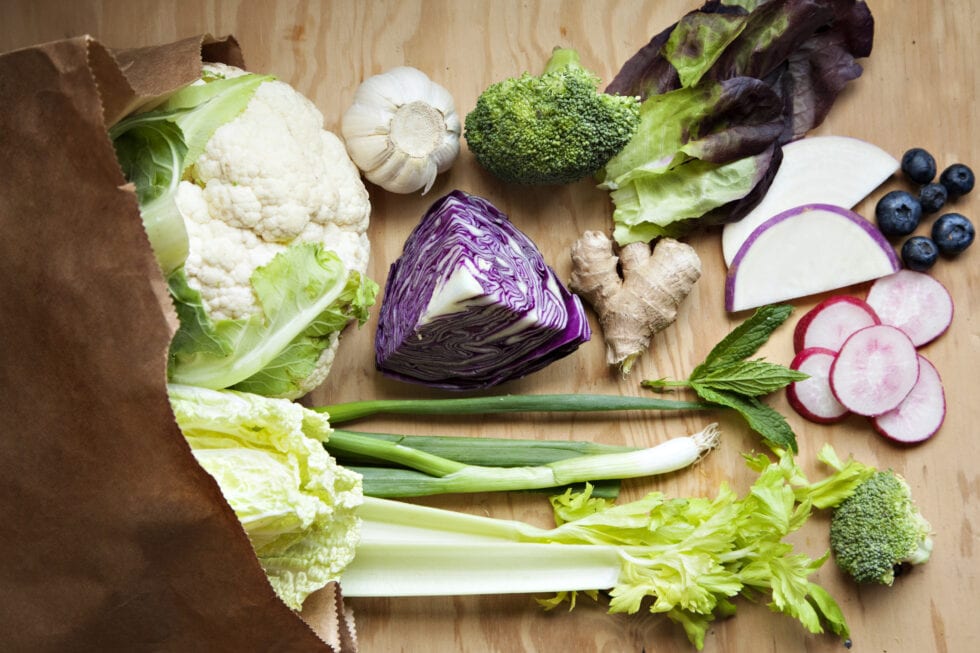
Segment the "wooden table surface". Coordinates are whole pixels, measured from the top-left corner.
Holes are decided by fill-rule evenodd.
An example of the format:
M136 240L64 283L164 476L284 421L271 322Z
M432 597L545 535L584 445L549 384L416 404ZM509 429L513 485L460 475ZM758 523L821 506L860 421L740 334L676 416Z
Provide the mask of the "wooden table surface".
M358 83L368 76L402 64L418 67L453 92L459 113L469 112L481 90L493 81L541 67L555 44L578 48L585 63L607 80L647 39L699 4L696 0L542 1L427 1L315 2L105 0L101 1L1 0L0 5L0 51L88 32L114 48L157 44L204 32L236 35L251 69L275 74L312 98L325 115L327 129L336 129ZM768 401L787 416L799 436L801 465L816 474L816 452L826 442L869 463L896 469L908 479L937 536L933 560L891 587L856 588L829 562L816 576L840 602L852 628L854 651L875 652L980 651L980 622L975 613L980 591L980 476L975 467L980 404L976 399L980 352L980 245L954 261L940 261L932 273L950 289L957 307L951 330L923 350L944 377L949 409L945 425L933 440L911 449L893 446L874 434L864 419L853 418L832 427L807 424L792 412L781 393ZM958 161L980 166L977 99L980 20L976 0L914 1L869 1L876 20L875 46L862 77L848 88L817 133L853 136L875 143L898 157L907 147L926 146L943 165ZM574 612L542 612L529 596L352 600L362 651L538 651L692 651L680 629L658 615L607 615L604 606L584 600ZM586 229L609 229L612 209L607 194L587 182L544 191L509 187L481 171L465 148L453 169L440 178L428 196L395 196L372 186L372 276L381 283L412 227L433 200L456 188L489 198L537 243L562 278L569 277L569 245ZM487 420L445 419L379 419L360 425L367 431L588 439L615 444L646 445L701 429L710 418L720 420L724 433L721 447L694 469L663 478L625 483L624 498L637 498L654 489L672 496L711 496L724 479L743 491L752 480L738 454L760 446L739 420L722 414L658 417L627 414L597 418L518 416ZM736 322L723 308L723 265L718 232L691 239L704 263L704 274L673 327L661 334L629 378L606 368L601 334L571 356L523 380L496 389L501 393L606 392L641 396L640 379L685 375ZM717 623L708 633L705 651L838 651L843 644L832 636L807 635L797 622L741 600L738 617ZM317 402L437 394L384 379L373 369L374 321L347 335L330 379L311 398ZM424 503L547 525L551 516L543 496L510 494L435 498ZM761 352L772 361L790 362L792 325L818 298L796 301L797 311ZM826 517L815 517L794 539L800 549L819 556L828 546ZM877 196L903 184L895 177L857 208L870 216ZM956 205L961 213L980 219L977 191Z

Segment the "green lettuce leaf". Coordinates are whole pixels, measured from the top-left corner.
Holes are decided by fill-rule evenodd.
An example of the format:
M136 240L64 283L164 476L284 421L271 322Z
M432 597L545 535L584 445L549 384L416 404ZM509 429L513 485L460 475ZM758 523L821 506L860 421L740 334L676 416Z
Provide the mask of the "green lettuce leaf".
M172 384L168 389L174 415L197 461L217 482L223 494L241 522L275 592L290 607L298 611L309 594L336 580L353 557L359 537L359 521L355 513L362 500L360 476L336 464L322 445L331 433L327 418L290 401L230 391L218 391Z
M648 98L641 106L640 125L635 136L606 166L599 176L600 186L610 190L614 206L615 239L620 245L667 236L682 236L706 214L715 220L715 212L748 196L770 172L777 150L773 145L783 128L783 101L767 84L751 78L740 77L721 81L708 80Z
M814 2L809 0L710 0L656 35L623 65L605 92L642 98L641 124L631 142L597 175L601 187L612 190L616 241L621 245L665 236L680 237L699 227L737 221L754 207L767 190L782 158L781 145L804 136L825 119L839 94L848 83L861 75L863 69L856 59L870 55L875 24L864 1Z

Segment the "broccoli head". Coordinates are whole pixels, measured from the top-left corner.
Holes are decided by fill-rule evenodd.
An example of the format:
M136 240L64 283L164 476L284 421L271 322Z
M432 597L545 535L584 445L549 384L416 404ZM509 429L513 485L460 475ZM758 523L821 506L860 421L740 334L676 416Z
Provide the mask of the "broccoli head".
M526 74L493 84L480 95L474 109L466 117L464 134L469 148L481 165L506 182L528 184L562 184L571 183L595 173L626 145L636 130L639 122L639 98L597 92L599 78L581 65L577 51L565 48L556 48L541 76Z
M932 549L931 527L913 502L908 484L902 477L891 471L876 471L870 478L858 485L853 494L838 505L833 512L830 529L830 543L837 565L859 583L875 583L893 585L896 570L905 565L923 564L929 559Z

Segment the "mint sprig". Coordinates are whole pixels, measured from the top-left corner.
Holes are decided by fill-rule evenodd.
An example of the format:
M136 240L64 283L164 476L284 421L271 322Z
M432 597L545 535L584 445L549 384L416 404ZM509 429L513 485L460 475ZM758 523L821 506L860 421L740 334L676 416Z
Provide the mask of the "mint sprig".
M806 379L807 375L787 367L760 359L750 359L788 317L793 307L786 305L768 305L757 309L755 313L732 331L710 351L703 362L694 368L687 380L658 379L641 381L642 386L658 391L674 388L690 388L704 401L733 409L740 413L753 431L757 432L772 447L797 452L798 448L794 432L782 415L761 401L759 397L772 393L794 382Z

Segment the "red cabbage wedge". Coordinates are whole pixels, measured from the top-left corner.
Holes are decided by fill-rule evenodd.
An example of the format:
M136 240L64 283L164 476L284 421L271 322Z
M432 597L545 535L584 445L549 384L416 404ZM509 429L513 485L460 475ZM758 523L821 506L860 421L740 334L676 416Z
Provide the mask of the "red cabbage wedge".
M569 354L592 336L581 301L564 287L532 241L487 200L455 190L433 204L405 242L403 254L391 265L379 314L379 323L375 344L377 369L395 379L451 390L482 389L525 376Z

